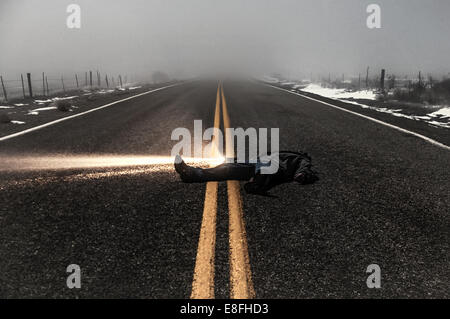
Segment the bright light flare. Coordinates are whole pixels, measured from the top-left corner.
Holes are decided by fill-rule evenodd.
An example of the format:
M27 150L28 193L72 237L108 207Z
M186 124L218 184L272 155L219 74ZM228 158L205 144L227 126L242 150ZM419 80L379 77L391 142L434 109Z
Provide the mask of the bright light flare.
M72 156L68 155L55 155L51 156L0 156L0 171L29 170L50 170L73 169L96 168L130 167L134 166L162 166L173 165L174 161L174 157L170 156L122 155L76 155ZM216 166L224 162L225 159L221 156L211 158L197 158L187 157L182 159L187 163L192 165L207 166Z

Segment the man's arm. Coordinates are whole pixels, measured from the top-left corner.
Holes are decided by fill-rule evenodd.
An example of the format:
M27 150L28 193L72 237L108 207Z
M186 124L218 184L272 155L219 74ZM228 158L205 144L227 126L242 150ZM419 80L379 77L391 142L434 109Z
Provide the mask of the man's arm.
M305 158L301 158L299 162L296 170L294 174L294 180L299 183L304 185L305 184L310 184L318 180L318 177L316 172L311 169L312 165L310 159Z
M272 185L271 180L271 175L267 175L257 174L252 180L244 185L244 188L247 194L254 194L265 195L271 188L275 186L276 185Z

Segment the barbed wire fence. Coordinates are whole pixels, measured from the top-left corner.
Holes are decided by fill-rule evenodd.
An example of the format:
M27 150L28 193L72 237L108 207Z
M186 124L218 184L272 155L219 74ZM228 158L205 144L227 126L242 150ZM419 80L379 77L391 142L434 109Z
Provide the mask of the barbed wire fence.
M0 75L0 101L7 102L11 100L47 97L58 94L67 94L71 92L121 88L129 85L128 79L128 75L113 75L96 71L86 71L81 73L75 73L71 75L64 75L58 76L54 74L48 74L44 72L40 74L36 73L32 73L21 74L19 78L13 79L7 79Z

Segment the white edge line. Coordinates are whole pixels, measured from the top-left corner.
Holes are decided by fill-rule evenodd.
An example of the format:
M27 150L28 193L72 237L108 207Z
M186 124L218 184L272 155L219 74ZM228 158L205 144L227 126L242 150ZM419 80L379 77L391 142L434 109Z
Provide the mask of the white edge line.
M417 137L422 139L434 145L450 151L450 146L439 142L433 139L418 133L404 129L402 128L374 118L346 109L329 103L313 98L275 86L269 84L263 83L264 85L296 95L300 96L307 99L321 103L326 105L340 110L366 119L374 122L394 129Z
M178 83L159 88L131 96L124 99L118 100L108 104L98 107L79 113L59 119L43 124L18 132L13 134L2 137L0 137L0 141L7 140L16 137L21 136L26 134L55 124L87 114L116 104L148 94L158 91L166 89L171 87L178 86L185 83Z

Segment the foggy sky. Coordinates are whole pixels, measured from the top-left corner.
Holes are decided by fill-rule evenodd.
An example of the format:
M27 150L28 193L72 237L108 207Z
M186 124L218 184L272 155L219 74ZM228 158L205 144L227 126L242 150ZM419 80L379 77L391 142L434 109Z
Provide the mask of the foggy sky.
M105 72L147 76L156 70L166 71L173 76L186 77L224 71L238 71L257 76L275 72L291 77L307 77L311 72L315 74L356 75L364 72L369 64L373 70L386 68L389 73L414 74L419 71L441 76L450 72L450 0L444 0L263 0L84 0L0 0L0 74L10 78L25 72L43 72L57 74L101 70ZM378 3L382 9L382 29L374 30L366 28L366 6L371 3ZM71 2L81 5L81 29L67 29L66 24L66 8Z

